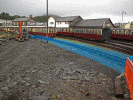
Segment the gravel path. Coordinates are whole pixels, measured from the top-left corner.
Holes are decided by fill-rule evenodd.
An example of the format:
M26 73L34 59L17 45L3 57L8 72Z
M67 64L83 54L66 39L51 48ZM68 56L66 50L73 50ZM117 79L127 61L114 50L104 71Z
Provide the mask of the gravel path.
M5 46L0 46L0 82L0 99L7 100L114 100L114 81L113 81L116 76L120 74L119 72L111 68L105 66L93 60L81 56L77 54L57 47L51 44L48 44L44 42L37 40L30 39L29 41L22 42L18 42L13 40L9 40L11 41L5 43Z

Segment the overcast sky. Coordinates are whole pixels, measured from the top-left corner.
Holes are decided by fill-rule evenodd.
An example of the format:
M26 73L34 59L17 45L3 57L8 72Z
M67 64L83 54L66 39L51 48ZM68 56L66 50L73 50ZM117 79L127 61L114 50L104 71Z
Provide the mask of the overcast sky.
M63 17L64 16L80 16L84 19L88 19L103 18L109 18L111 19L113 23L120 22L122 22L122 11L126 12L126 14L123 14L123 22L133 21L133 0L49 0L49 13L54 14L56 14ZM44 14L46 14L46 0L0 0L0 13L5 12L10 13L8 14L12 15L29 16L31 14L34 16L40 16Z

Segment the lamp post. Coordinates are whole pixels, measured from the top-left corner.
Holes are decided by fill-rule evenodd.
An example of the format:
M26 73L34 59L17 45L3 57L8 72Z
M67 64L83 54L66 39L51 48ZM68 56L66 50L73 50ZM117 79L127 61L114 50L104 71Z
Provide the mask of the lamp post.
M122 15L122 27L123 25L123 14L125 13L126 14L123 10Z
M48 0L47 1L47 44L48 42Z

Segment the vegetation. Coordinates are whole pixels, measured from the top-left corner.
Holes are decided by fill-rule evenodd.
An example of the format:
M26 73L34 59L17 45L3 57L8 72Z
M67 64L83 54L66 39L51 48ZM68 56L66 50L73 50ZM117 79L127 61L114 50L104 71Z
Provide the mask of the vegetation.
M43 14L45 15L39 16L35 16L33 19L37 22L47 22L47 15ZM56 17L60 17L61 16L51 14L50 13L48 17L52 16Z
M0 14L0 19L10 20L14 20L16 18L20 18L20 16L18 15L10 16L9 13L6 13L4 12Z
M0 19L10 20L14 20L14 19L22 17L20 18L26 18L26 16L22 16L16 15L13 16L9 15L9 13L4 12L0 14ZM35 16L33 19L38 22L46 22L47 20L47 15L43 14L45 15L39 16ZM51 14L50 13L48 17L51 16L59 17L61 16ZM32 16L31 14L30 16Z
M33 19L38 22L46 22L47 20L47 16L35 16ZM48 15L48 17L49 17L49 16Z

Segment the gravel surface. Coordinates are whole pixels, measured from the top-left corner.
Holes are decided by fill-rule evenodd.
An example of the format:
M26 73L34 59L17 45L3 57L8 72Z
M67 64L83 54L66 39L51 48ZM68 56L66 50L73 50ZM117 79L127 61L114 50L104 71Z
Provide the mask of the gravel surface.
M0 48L0 99L5 100L114 100L114 78L120 74L119 72L111 68L105 66L95 61L79 55L75 53L59 48L49 43L48 44L44 42L37 40L30 39L29 41L21 42L20 42L13 40L4 43L5 45L1 45Z

